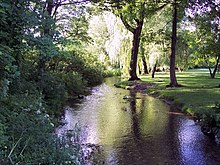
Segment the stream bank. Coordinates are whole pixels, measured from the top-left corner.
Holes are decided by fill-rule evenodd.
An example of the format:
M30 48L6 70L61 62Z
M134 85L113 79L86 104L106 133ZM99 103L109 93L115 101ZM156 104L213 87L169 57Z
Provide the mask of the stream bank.
M161 82L163 82L164 81L160 80L155 83L138 80L139 81L122 81L115 84L113 85L116 87L143 93L152 96L161 100L171 106L177 111L183 113L187 116L191 118L201 126L201 131L206 135L210 137L216 141L214 142L220 143L220 116L212 113L218 113L220 110L220 104L217 104L217 107L213 107L213 111L212 108L210 112L204 111L197 111L193 109L193 106L188 106L182 101L183 102L176 100L179 99L174 96L176 95L164 95L163 90L165 89L170 90L166 87L162 88L156 83ZM171 88L169 89L174 89L175 91L175 88ZM182 95L181 91L179 94Z
M115 78L107 78L103 84L93 88L90 95L85 97L80 103L74 105L68 104L65 109L64 122L67 124L60 126L57 130L58 134L69 130L73 130L76 124L80 126L83 130L80 134L79 140L81 144L92 146L101 146L101 164L112 165L119 165L124 164L129 165L162 164L202 164L200 165L220 163L220 159L219 157L220 151L218 145L202 134L198 125L192 120L181 114L176 112L173 108L158 99L152 97L145 94L130 90L125 90L120 88L116 88L112 85L122 80Z

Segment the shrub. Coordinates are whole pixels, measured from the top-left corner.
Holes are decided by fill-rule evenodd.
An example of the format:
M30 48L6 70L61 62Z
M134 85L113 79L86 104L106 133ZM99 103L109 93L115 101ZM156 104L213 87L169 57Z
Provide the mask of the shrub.
M62 110L63 104L66 99L66 94L65 83L63 80L56 76L46 73L48 74L44 74L41 78L40 81L37 82L37 87L39 91L41 91L44 97L45 102L46 102L49 109L48 113L51 114L59 115L61 110Z
M68 51L64 52L63 52L57 57L52 59L50 65L50 67L54 69L55 70L59 70L58 73L61 74L67 73L70 77L74 76L78 82L82 81L83 85L84 85L86 81L89 86L93 86L101 83L103 79L103 70L104 66L101 65L97 58L96 58L92 55L88 53L82 54L78 54L78 52L72 51L74 52ZM67 79L66 77L62 75L62 78ZM80 76L82 76L82 80L80 80ZM74 73L73 74L73 75L70 74ZM69 81L70 80L66 81L69 82ZM67 86L69 86L68 83Z
M82 74L84 79L87 81L89 86L94 86L100 84L103 80L103 76L101 70L97 68L91 67L87 67L83 69L82 68L81 74Z
M58 138L54 133L55 125L51 122L51 118L45 111L44 104L41 95L21 95L17 95L13 96L9 96L8 99L2 100L0 106L0 136L1 134L0 143L0 164L64 164L82 164L82 153L81 148L79 144L74 144L70 143L67 139Z
M81 75L79 73L75 72L69 72L65 73L60 73L56 75L59 76L65 84L65 87L67 92L69 96L77 96L81 94L84 94L86 91L87 82L84 80L83 79Z

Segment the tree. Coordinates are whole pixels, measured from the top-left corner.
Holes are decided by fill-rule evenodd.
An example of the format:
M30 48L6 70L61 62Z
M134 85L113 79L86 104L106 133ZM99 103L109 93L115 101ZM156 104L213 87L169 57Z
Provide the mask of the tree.
M174 0L173 6L173 10L172 25L172 37L171 48L170 65L170 82L169 86L172 87L177 87L179 86L177 82L175 70L175 61L176 49L177 33L177 0Z
M129 74L130 76L129 81L138 80L140 79L137 77L136 69L137 71L137 65L138 53L141 35L141 33L144 21L145 11L144 12L145 7L145 3L143 2L139 2L139 4L135 3L136 2L132 2L130 3L126 3L126 4L122 6L119 4L117 4L117 9L120 17L123 23L127 30L129 30L133 35L132 48L130 62ZM132 15L128 15L128 12L131 12ZM130 11L134 11L133 13Z
M58 18L56 14L57 8L61 5L70 5L64 0L1 0L0 5L0 103L0 164L63 164L67 163L72 164L76 163L85 164L81 153L79 144L68 143L69 145L55 135L54 132L56 125L54 116L58 116L63 109L62 107L67 94L67 92L78 93L84 92L85 88L84 83L100 83L102 76L98 60L93 58L87 51L84 55L79 51L74 52L70 49L65 55L65 50L61 51L62 46L60 41L60 37L57 33L56 23ZM61 67L53 72L50 66L48 65L51 60L58 56L63 58L58 59ZM79 31L85 31L77 27L69 33L79 34L75 40L86 40ZM77 67L73 64L78 64L77 60L82 62L78 70L74 70L70 66ZM67 68L71 70L67 74L62 71ZM85 55L92 58L80 58ZM37 71L39 76L34 75ZM77 3L73 0L71 4ZM85 82L85 77L89 79ZM68 54L70 57L65 58Z
M196 36L197 45L193 45L198 48L197 49L199 59L203 59L209 69L210 75L211 78L215 78L215 74L216 74L219 63L220 57L219 49L220 41L220 25L219 21L220 17L219 13L220 7L219 8L220 3L219 1L209 0L201 1L197 1L191 0L190 7L189 5L188 11L188 15L191 21L195 24L196 28ZM213 70L210 68L214 66ZM212 63L210 66L210 62Z
M2 0L0 3L0 15L1 19L0 24L0 62L0 88L2 91L2 95L4 96L8 95L9 89L10 84L16 79L19 77L22 66L23 59L22 55L24 51L25 45L24 41L28 38L26 38L26 33L25 28L28 24L28 20L26 14L28 9L26 8L30 5L25 1L19 2L18 1L6 0Z
M32 27L34 30L34 35L38 34L38 36L33 38L30 44L38 46L34 48L38 50L38 58L36 61L37 64L36 69L37 69L36 74L37 74L39 78L45 73L46 67L46 63L53 57L57 55L58 55L58 50L55 44L55 42L57 42L60 37L59 33L57 30L57 24L58 20L62 19L62 15L58 15L58 12L60 7L81 4L81 5L86 3L90 1L88 0L47 0L43 1L43 0L39 1L33 0L32 4L30 5L29 10L37 16L34 17L38 18L37 24L36 24Z
M164 8L158 12L153 15L150 19L145 20L145 23L142 31L142 35L140 49L140 55L142 59L142 63L148 62L146 66L149 66L149 71L156 71L156 69L152 70L157 62L157 66L165 67L169 64L167 54L169 53L168 46L170 49L170 32L171 34L170 25L170 17L171 13L170 9L170 5L169 5ZM151 74L154 75L154 73Z
M176 53L177 35L177 30L178 18L180 21L182 17L183 17L187 2L187 0L181 1L175 0L171 2L173 10L172 21L172 29L171 46L170 64L170 84L167 86L172 87L177 87L180 85L177 82L175 68L176 70L176 63L175 65L176 59Z
M147 18L149 19L152 15L166 6L166 2L147 1L147 2L143 0L131 1L127 0L121 1L112 0L110 1L101 1L111 6L111 9L116 15L120 17L126 29L132 33L133 37L131 55L130 59L129 76L130 76L129 80L139 80L139 79L136 72L137 68L137 64L138 54L141 36L142 28L144 23L144 19Z
M140 45L140 53L142 65L143 70L143 74L149 74L149 73L146 60L145 55L145 51L143 38L142 41Z

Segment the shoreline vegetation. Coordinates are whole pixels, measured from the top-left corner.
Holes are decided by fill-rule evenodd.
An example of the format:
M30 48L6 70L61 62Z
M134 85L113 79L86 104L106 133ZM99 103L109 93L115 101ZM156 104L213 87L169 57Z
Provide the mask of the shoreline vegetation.
M156 72L155 78L151 78L151 75L144 75L140 76L141 80L137 81L131 81L123 80L114 86L130 90L136 90L137 92L141 92L160 99L168 104L176 107L180 111L187 115L191 116L197 121L202 121L201 129L203 133L209 135L210 129L215 128L220 129L220 86L219 88L220 80L220 74L218 73L215 79L211 79L208 73L197 70L191 71L190 70L186 72L177 72L177 77L178 83L182 86L177 88L167 87L169 83L169 73L163 72ZM204 130L202 129L208 125L208 130ZM215 134L216 136L217 133L211 131L211 135Z

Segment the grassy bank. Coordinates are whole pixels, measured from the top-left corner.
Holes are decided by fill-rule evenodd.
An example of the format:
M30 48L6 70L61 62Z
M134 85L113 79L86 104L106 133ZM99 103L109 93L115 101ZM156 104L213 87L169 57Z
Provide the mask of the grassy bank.
M169 101L180 108L184 112L200 118L214 118L217 123L220 122L220 90L219 86L220 82L220 74L218 73L215 79L211 79L208 72L204 72L204 70L189 70L191 71L181 73L177 73L177 80L179 84L183 85L183 87L175 88L169 88L165 86L169 84L169 73L156 73L155 77L153 80L150 75L148 76L142 76L140 77L142 81L137 82L138 84L143 83L141 84L148 83L153 83L156 85L149 87L144 91L149 94L160 98ZM123 81L115 85L123 88L127 88L133 84L127 81Z

